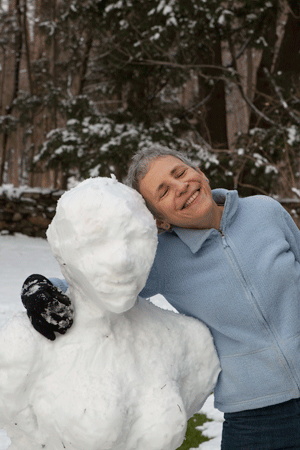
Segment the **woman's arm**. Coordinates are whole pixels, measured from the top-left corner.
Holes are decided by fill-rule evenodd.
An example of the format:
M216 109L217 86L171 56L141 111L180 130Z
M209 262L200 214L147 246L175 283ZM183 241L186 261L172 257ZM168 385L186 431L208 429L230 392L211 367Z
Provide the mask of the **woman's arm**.
M286 234L286 238L290 246L291 250L294 254L295 255L295 259L300 263L300 231L299 229L290 215L282 206L282 212L285 225Z

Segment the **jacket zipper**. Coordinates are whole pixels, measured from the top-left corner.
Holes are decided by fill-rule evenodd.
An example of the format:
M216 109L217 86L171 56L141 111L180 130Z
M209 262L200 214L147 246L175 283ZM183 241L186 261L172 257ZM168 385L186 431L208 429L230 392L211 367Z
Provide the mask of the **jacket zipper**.
M238 270L238 272L242 280L244 287L248 293L249 296L249 292L253 299L266 327L269 331L273 338L276 344L276 346L283 358L286 364L289 371L290 375L296 384L300 391L300 387L298 383L296 378L294 377L293 372L288 361L285 356L285 355L278 342L261 309L255 297L252 292L248 286L246 279L233 251L227 242L225 234L221 228L218 230L222 239L223 244L223 248L229 247L231 253L229 257L234 260L234 263Z

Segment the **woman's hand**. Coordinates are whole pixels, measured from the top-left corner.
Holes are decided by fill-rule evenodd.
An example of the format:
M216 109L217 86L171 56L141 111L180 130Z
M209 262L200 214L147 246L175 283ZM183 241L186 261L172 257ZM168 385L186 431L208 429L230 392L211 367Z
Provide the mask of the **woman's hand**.
M55 287L46 277L38 274L33 274L26 279L22 287L21 296L22 302L27 311L27 314L34 328L45 337L51 340L56 340L55 332L59 332L61 334L65 334L68 329L72 326L74 313L73 307L70 300L60 289Z

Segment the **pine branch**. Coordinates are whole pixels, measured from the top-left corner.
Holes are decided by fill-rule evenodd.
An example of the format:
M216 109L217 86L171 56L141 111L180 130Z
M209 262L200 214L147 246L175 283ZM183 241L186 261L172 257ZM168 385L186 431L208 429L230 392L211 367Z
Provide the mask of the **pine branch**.
M264 72L271 83L272 84L281 104L283 107L287 112L292 119L299 125L300 125L300 119L292 112L287 103L284 99L280 89L279 86L277 86L274 80L271 76L267 68L265 67L263 68Z

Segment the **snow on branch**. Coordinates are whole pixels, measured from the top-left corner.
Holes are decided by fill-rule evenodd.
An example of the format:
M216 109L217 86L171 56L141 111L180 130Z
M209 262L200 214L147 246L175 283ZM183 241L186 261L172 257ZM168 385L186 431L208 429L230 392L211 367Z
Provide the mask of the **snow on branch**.
M285 100L284 99L279 86L277 86L274 80L271 76L267 68L265 66L264 69L263 68L265 74L273 86L276 93L279 99L281 104L285 110L286 110L289 115L296 123L300 125L300 120L293 112L289 107L289 106Z

